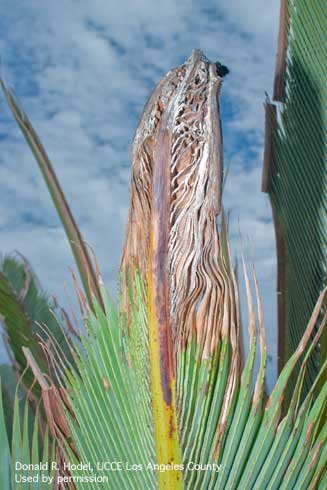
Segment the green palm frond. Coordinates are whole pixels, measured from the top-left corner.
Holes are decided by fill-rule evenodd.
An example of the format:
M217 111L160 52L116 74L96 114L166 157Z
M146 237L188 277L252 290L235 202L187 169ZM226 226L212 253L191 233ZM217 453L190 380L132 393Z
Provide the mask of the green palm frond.
M326 284L327 243L326 239L327 155L327 92L326 79L327 55L326 51L327 29L326 3L322 0L311 2L300 0L282 0L279 41L274 92L274 100L279 103L277 107L267 102L266 109L266 154L262 189L269 193L274 213L278 256L279 347L279 366L280 370L294 351L305 329L312 310L320 292ZM327 337L325 333L308 365L308 371L305 377L305 392L309 391L314 379L327 355ZM293 389L291 383L288 395L289 400Z
M305 385L306 375L324 329L327 317L321 315L326 295L326 288L314 303L301 339L282 370L269 399L264 388L267 351L262 309L255 272L253 276L256 302L255 307L245 262L243 266L249 314L249 349L244 364L241 358L241 333L238 285L232 265L225 219L219 231L216 220L221 211L223 160L218 98L222 82L220 68L196 50L185 63L169 72L158 84L146 105L138 126L134 140L130 211L121 265L121 296L118 308L114 305L98 272L91 305L79 288L80 304L84 307L85 337L71 341L69 358L61 353L54 335L42 340L52 360L53 377L49 376L32 345L20 343L26 362L39 384L50 432L60 448L60 461L66 465L53 484L65 487L74 484L77 490L109 489L142 490L268 490L322 489L327 477L327 423L322 416L327 402L326 360L316 374L308 390ZM23 436L16 416L14 420L11 454L28 460L39 451L29 451L24 421ZM293 378L290 401L284 413L281 406ZM9 460L8 445L5 441L2 448L4 462ZM15 313L15 299L11 293L10 302ZM259 368L255 368L258 349L260 351Z
M0 478L4 485L5 490L10 489L10 455L8 439L4 412L3 407L2 396L2 392L1 390L0 405Z
M48 362L44 350L41 345L41 340L46 338L45 328L51 333L61 351L69 358L71 357L67 340L68 330L63 328L63 323L71 328L68 317L42 289L36 277L26 259L18 256L7 256L2 260L0 271L0 314L5 331L5 337L9 346L14 368L15 368L19 377L26 369L26 360L22 351L22 347L28 347L42 371L49 372ZM24 374L23 381L28 390L32 383L34 378L29 370ZM36 384L31 391L38 400L40 392ZM60 319L64 313L64 322Z
M1 389L2 393L3 407L6 426L8 438L10 440L12 439L13 417L13 409L17 392L20 400L26 399L26 387L22 389L21 385L17 388L17 373L11 365L6 364L2 364L0 367ZM20 414L21 422L23 419L23 402L19 405L21 406ZM31 417L30 431L31 433L32 423L32 419Z
M154 413L151 395L151 385L147 308L144 302L144 284L138 272L134 279L135 291L130 304L131 318L127 335L126 316L118 313L105 288L101 285L104 310L96 303L86 319L87 337L83 342L83 347L75 346L75 353L78 372L69 367L64 378L68 399L74 415L66 414L78 459L67 446L66 461L71 465L90 462L90 466L83 469L72 467L71 474L65 481L75 481L77 489L121 488L126 489L240 489L244 490L318 488L314 483L322 482L327 462L327 424L320 424L323 411L327 401L327 382L320 391L318 385L327 367L327 361L305 399L300 403L303 381L309 357L312 353L322 331L322 325L313 343L309 340L318 320L320 309L326 293L321 294L301 344L285 366L269 398L265 396L264 385L266 357L265 336L259 297L258 310L260 332L261 362L257 376L254 371L257 337L251 294L248 289L250 347L243 371L235 365L235 347L229 337L219 340L212 358L200 360L196 355L197 346L194 340L179 354L179 368L189 374L192 381L182 387L186 413L179 417L177 425L181 461L161 461L155 435ZM308 344L307 354L300 366L300 372L288 411L282 416L282 401L291 375ZM162 474L181 475L181 480L176 479L175 486L168 486L161 478ZM234 378L235 390L226 391L227 380ZM102 463L112 461L112 471Z
M13 409L13 420L12 441L9 443L4 417L2 396L0 396L0 481L2 490L41 490L45 488L54 488L55 474L55 466L51 464L55 460L55 446L51 440L47 428L42 439L42 445L40 441L39 426L37 417L34 418L32 437L29 432L30 422L29 404L25 402L23 424L21 424L20 417L20 404L17 392L16 394Z
M255 279L260 336L258 340L253 302L245 265L244 270L249 309L250 353L242 371L240 355L240 320L237 282L231 264L226 228L224 223L219 237L216 219L221 210L222 176L222 141L217 101L222 81L213 65L196 50L186 63L168 73L154 90L141 117L134 140L130 211L121 269L123 278L121 311L117 313L102 286L104 313L95 301L94 313L88 308L87 337L83 350L77 350L78 375L71 371L63 378L74 417L68 416L70 429L77 453L94 464L104 456L130 464L141 464L143 471L110 473L112 488L207 489L301 488L320 478L326 462L325 445L326 425L320 423L326 400L327 385L317 388L325 369L319 372L303 402L301 397L307 366L320 338L326 320L319 324L325 291L320 296L301 342L285 366L270 397L266 400L264 384L267 353L261 306ZM301 361L288 412L282 419L282 405L290 378ZM261 358L258 374L254 375L257 340L260 344ZM158 465L163 471L151 471L151 465ZM208 471L195 470L194 464ZM103 447L96 447L101 438Z
M95 279L96 275L88 250L61 187L50 160L40 139L27 115L19 105L15 99L14 95L6 86L3 80L0 77L0 84L10 109L37 162L51 196L56 209L65 231L77 265L85 292L90 304L92 304L92 295L95 295L101 303L97 284Z

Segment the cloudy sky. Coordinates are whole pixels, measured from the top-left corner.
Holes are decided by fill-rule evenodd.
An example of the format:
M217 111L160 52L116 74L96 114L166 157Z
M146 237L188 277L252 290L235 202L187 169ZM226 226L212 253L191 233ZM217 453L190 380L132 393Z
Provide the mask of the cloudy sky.
M279 0L219 0L215 1L169 0L154 2L150 0L27 0L2 0L0 17L2 76L13 89L44 143L86 241L95 248L107 283L114 290L127 213L130 169L130 148L136 123L145 102L155 84L169 69L182 63L194 48L201 48L211 61L219 60L229 67L230 73L225 80L221 96L225 162L229 172L224 197L225 208L231 212L231 239L234 252L238 250L238 220L255 261L263 298L270 353L273 361L269 364L268 380L270 387L275 374L276 342L276 295L274 235L268 198L260 192L263 143L263 104L265 90L271 95L277 38ZM37 166L10 114L4 99L0 96L0 252L5 254L17 249L28 258L45 288L54 293L65 304L64 282L70 282L69 267L74 265L69 246Z

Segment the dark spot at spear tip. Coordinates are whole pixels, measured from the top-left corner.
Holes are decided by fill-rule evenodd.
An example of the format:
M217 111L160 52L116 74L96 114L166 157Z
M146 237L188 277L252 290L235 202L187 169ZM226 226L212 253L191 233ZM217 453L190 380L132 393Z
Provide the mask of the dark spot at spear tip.
M227 66L224 65L217 61L218 62L215 62L216 67L218 76L223 77L230 73L230 71Z

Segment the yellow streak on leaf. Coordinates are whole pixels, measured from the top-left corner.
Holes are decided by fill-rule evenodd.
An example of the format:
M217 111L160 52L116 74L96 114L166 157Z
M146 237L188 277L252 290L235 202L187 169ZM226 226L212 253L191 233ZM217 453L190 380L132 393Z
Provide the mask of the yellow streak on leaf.
M153 289L151 258L149 263L148 292L148 308L149 330L149 347L151 374L152 408L155 433L156 452L158 464L172 465L181 465L176 421L175 402L175 380L172 376L170 386L172 396L170 405L166 403L164 396L161 380L161 366L159 325L154 298L154 287ZM182 474L180 469L158 472L159 490L178 490L183 488Z

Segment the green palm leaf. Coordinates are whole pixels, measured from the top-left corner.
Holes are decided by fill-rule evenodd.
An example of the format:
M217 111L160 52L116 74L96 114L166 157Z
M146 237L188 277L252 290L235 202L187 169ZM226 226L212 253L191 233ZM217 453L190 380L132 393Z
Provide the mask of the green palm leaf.
M28 391L34 379L31 372L26 370L26 360L21 347L28 347L42 371L50 373L45 351L41 345L41 340L47 337L44 330L46 328L56 340L57 347L69 358L71 357L67 338L69 333L66 327L66 333L60 318L64 313L65 324L71 328L68 317L42 290L36 277L27 261L18 256L6 256L1 264L0 275L0 312L14 366L19 377L24 371L23 381ZM36 403L40 395L40 391L37 384L32 389Z
M2 396L2 392L1 390L0 403L0 478L3 483L5 490L10 489L10 456L6 425L3 407Z
M178 437L181 460L165 462L158 460L159 453L155 436L154 414L150 394L148 323L144 301L144 286L138 272L133 279L136 290L130 304L132 314L129 331L126 335L126 317L118 312L105 289L101 285L104 310L95 302L94 311L90 310L86 322L88 334L82 346L74 346L78 371L68 368L64 379L73 416L65 412L78 457L74 456L67 445L66 461L72 464L90 462L90 468L73 470L67 481L74 481L78 489L90 488L98 489L105 484L107 488L140 489L167 488L161 474L183 474L173 488L196 489L281 489L314 488L312 483L321 481L327 464L326 440L327 436L327 424L320 425L322 413L327 401L327 382L314 401L314 394L327 367L327 361L302 404L300 399L307 362L314 349L322 330L321 326L302 363L290 406L286 414L282 416L282 401L292 373L308 344L311 335L316 326L325 291L321 294L302 342L283 370L268 401L264 392L264 382L266 353L263 325L260 323L261 364L253 386L254 360L256 348L256 331L249 290L250 324L250 349L243 371L236 369L233 360L233 346L230 339L222 339L218 344L219 355L213 360L199 362L192 359L195 348L194 343L185 349L193 352L181 352L181 368L192 371L194 384L197 388L185 386L183 394L190 407L189 416L178 420ZM226 383L235 374L237 387L229 399ZM113 472L102 466L105 461L114 461ZM259 318L262 315L259 299ZM208 364L213 375L208 374ZM194 463L206 469L200 470Z
M326 6L323 0L308 2L304 0L282 0L279 40L274 89L274 101L279 102L278 107L266 102L266 147L263 180L263 190L269 193L274 214L277 244L278 268L279 342L278 354L280 371L294 351L305 329L312 310L320 292L326 284L326 205L327 187L326 183L327 145L326 131L327 123L326 56L327 28ZM325 333L309 363L305 381L305 391L308 392L327 354L327 336ZM289 401L295 382L296 370L287 397Z
M243 263L249 314L249 351L242 368L241 339L238 289L230 255L225 219L219 232L216 219L221 210L222 178L222 142L217 98L222 84L221 71L196 50L187 62L168 73L155 89L146 106L137 129L134 141L130 212L121 266L121 296L119 307L115 308L98 274L92 305L78 289L85 312L84 319L87 334L80 341L72 340L70 360L61 355L54 337L44 339L48 352L53 353L53 378L48 377L33 345L22 348L26 361L42 390L42 398L50 430L69 469L58 474L54 485L75 485L77 490L107 488L133 490L276 489L321 488L326 480L327 452L326 448L327 428L323 415L327 400L326 361L317 373L309 390L304 390L307 370L321 337L327 319L321 315L326 289L319 296L300 342L284 367L269 398L264 388L267 353L262 311L256 277L253 273L257 310L256 314L246 267ZM28 416L26 411L22 431L18 415L14 415L12 457L30 462L38 453L36 434L31 450L27 435ZM284 415L281 408L291 379L296 369L290 402ZM2 446L2 461L8 461L9 451L6 439ZM260 347L260 363L256 373L257 343ZM0 433L4 435L4 423L0 415ZM18 413L17 399L14 414Z
M69 409L60 408L70 433L68 443L60 434L58 439L66 448L65 457L68 464L86 463L85 469L72 466L69 478L79 488L99 489L104 482L109 489L224 489L309 488L323 481L327 455L325 448L327 427L322 418L327 399L327 383L322 382L327 363L320 370L306 396L302 396L307 367L320 339L327 318L319 319L327 290L321 293L300 343L284 367L268 400L264 388L267 352L261 304L255 274L254 278L257 306L256 314L245 264L243 266L249 310L249 353L242 369L239 303L237 283L231 263L225 220L219 233L216 221L220 208L222 173L221 142L217 97L222 81L213 65L196 50L186 63L168 73L155 89L146 106L138 127L134 143L130 214L121 267L122 296L118 310L113 304L99 276L98 283L104 308L95 300L91 308L81 293L80 301L85 305L85 324L87 335L80 345L73 346L76 369L58 358L57 371L66 395ZM282 406L292 373L299 368L286 414L282 415ZM23 349L36 377L42 382L45 392L50 389L27 348ZM257 343L261 348L259 370L255 372ZM103 461L114 461L114 468L102 466Z
M33 154L37 162L51 196L56 209L65 231L77 265L85 292L90 304L92 304L92 295L95 295L100 302L101 300L95 278L96 276L94 268L86 246L60 185L49 158L37 134L28 117L16 101L14 95L5 85L0 77L0 84L6 98L9 107Z
M12 441L10 445L8 439L4 417L2 399L0 395L0 478L2 490L40 490L46 488L55 488L54 484L55 480L55 467L51 464L55 459L55 447L49 437L48 431L46 428L42 441L42 446L39 445L39 430L38 417L34 418L32 438L29 433L30 420L29 405L27 401L25 404L23 422L21 426L20 415L20 404L17 391L16 393L13 410L13 420ZM32 470L30 465L33 465Z

